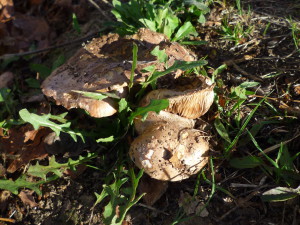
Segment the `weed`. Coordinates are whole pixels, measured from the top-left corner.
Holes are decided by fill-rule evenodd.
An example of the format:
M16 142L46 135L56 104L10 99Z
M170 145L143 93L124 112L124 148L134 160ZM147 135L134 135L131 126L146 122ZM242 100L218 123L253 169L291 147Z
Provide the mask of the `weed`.
M236 22L236 24L233 24L229 23L228 18L224 18L222 21L221 31L219 33L221 34L222 38L223 39L234 42L236 46L237 45L243 43L246 39L250 37L252 32L254 28L253 26L246 26L244 25L240 22Z
M291 28L290 26L291 31L294 44L296 49L299 50L300 42L300 29L298 23L292 21L292 19L289 20L289 21Z
M154 31L159 32L164 34L173 41L180 41L191 35L197 36L197 32L191 22L186 17L183 21L179 17L179 9L177 12L172 10L171 5L173 1L162 2L160 4L153 0L148 2L136 0L132 0L127 3L122 3L117 0L113 1L114 8L112 12L115 16L119 22L119 23L114 24L118 33L123 34L130 34L135 33L138 29L142 27L146 27ZM204 15L210 10L205 4L194 1L187 1L187 4L190 4L189 10L192 15L197 15L202 22L204 22Z
M116 172L112 172L113 178L107 179L106 183L112 183L110 184L104 184L102 191L100 194L95 193L97 199L94 205L94 208L98 204L102 203L105 198L109 197L110 199L108 203L104 208L103 217L104 223L107 224L121 225L129 209L139 201L143 195L136 197L137 188L139 181L143 174L143 170L140 170L137 176L135 174L132 167L127 171L119 167ZM122 186L129 182L130 177L131 187L122 188Z

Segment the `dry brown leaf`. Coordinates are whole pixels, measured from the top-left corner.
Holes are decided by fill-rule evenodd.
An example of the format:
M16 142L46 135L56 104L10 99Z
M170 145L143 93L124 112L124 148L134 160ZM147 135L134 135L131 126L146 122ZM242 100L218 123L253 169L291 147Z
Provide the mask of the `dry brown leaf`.
M208 212L206 208L203 207L205 207L204 203L200 201L199 197L197 197L193 198L189 193L181 191L179 200L178 201L178 205L183 208L184 211L187 215L196 214L202 217L207 217L209 213Z
M11 72L5 72L1 74L0 77L0 88L8 87L11 83L12 84L14 78L14 74Z
M22 201L25 205L29 205L32 208L39 206L38 205L35 201L33 196L31 195L35 192L31 190L32 191L27 190L23 190L19 193L18 197L19 196Z
M168 187L168 182L164 181L162 181L150 178L148 175L144 175L141 179L140 183L139 184L138 189L140 193L145 193L147 194L143 196L143 199L147 205L152 206L155 202L161 198L161 197L166 191Z
M0 22L4 23L5 22L12 18L14 13L14 5L13 0L0 0Z
M6 210L7 205L9 197L10 197L10 192L6 190L3 190L0 195L0 211L1 213Z
M29 140L33 141L35 138L35 137L39 130L33 130L25 132L25 136L24 143L28 142Z
M48 154L45 150L45 146L43 140L51 131L49 128L40 128L35 136L33 140L27 143L24 143L25 133L32 130L32 126L28 124L28 125L13 128L8 131L9 136L5 137L0 137L0 143L4 149L3 153L3 157L5 157L8 162L7 172L12 173L14 172L22 166L28 163L34 159L41 159L45 158Z

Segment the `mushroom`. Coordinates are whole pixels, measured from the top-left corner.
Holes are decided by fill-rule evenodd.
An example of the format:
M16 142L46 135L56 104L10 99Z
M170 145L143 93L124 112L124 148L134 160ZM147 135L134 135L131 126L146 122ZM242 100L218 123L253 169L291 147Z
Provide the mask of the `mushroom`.
M208 163L208 156L209 144L204 138L204 132L193 128L195 124L194 119L206 113L213 102L214 95L213 90L214 86L209 79L201 76L198 78L203 81L199 87L189 89L185 91L164 89L158 89L151 92L142 99L140 105L144 106L148 104L151 99L168 99L170 103L168 108L158 114L154 112L150 112L144 123L139 117L134 120L136 130L139 135L132 143L129 151L131 158L138 167L142 169L151 177L158 180L179 181L183 180L200 171Z
M170 112L175 113L183 117L191 119L195 119L205 114L213 103L214 95L213 89L214 85L209 78L202 76L197 77L202 81L199 87L182 91L165 89L159 89L151 91L141 102L141 105L144 106L148 105L152 99L169 99L169 105L166 111Z
M187 178L196 173L208 163L208 157L207 153L209 149L208 143L202 138L203 134L199 130L187 128L183 128L179 126L165 122L161 122L148 127L145 131L132 142L130 149L130 156L136 166L142 169L143 168L145 172L153 178L160 180L175 181L180 181Z
M112 115L117 112L118 106L114 100L108 97L102 100L97 100L88 98L73 91L83 91L107 93L113 93L120 97L126 97L128 93L128 86L131 74L132 60L132 52L133 42L138 45L138 57L137 67L135 71L134 82L136 84L144 81L150 72L146 73L142 70L146 67L154 65L157 71L161 71L165 69L165 64L158 61L155 56L151 55L151 51L157 46L164 49L169 58L167 63L170 67L176 60L191 61L196 61L195 55L176 42L170 42L165 35L141 28L136 35L121 37L117 34L110 34L94 39L82 48L63 65L54 71L42 84L42 90L45 95L55 100L57 105L62 105L68 109L73 108L81 108L86 110L91 116L100 118ZM176 75L182 71L175 71L173 74Z

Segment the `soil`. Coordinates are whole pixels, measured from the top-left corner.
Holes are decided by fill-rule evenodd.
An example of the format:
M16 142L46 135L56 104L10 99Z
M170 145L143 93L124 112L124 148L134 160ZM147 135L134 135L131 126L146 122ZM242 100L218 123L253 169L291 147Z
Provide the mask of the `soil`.
M225 63L229 67L218 76L223 83L217 85L218 95L225 98L229 95L230 87L238 85L245 81L258 81L260 85L255 94L248 103L257 102L267 95L270 103L279 113L278 123L267 124L256 134L256 139L263 150L282 141L291 140L287 145L292 156L299 152L300 144L299 128L300 106L300 56L291 34L290 26L286 19L290 16L299 24L299 4L294 1L269 0L265 1L249 0L243 2L246 12L250 6L249 15L242 16L228 4L227 6L215 4L205 25L198 28L199 38L208 41L209 44L190 48L199 58L207 56L208 64L211 68L217 68ZM224 147L220 138L216 131L212 129L211 145L217 189L212 198L209 198L213 186L196 176L180 182L171 182L159 200L149 207L145 201L141 201L130 209L123 224L143 225L158 224L205 225L229 225L268 224L295 225L300 224L300 201L299 197L283 202L263 202L260 197L262 192L278 186L274 177L268 176L259 168L238 170L231 167L227 160L223 159L221 152ZM18 196L10 194L6 201L0 203L0 217L14 219L16 224L66 224L70 225L89 224L103 224L101 217L105 203L93 206L96 200L95 193L100 193L106 177L119 156L118 145L110 146L105 145L94 150L106 154L105 161L97 157L90 165L101 169L99 170L84 166L78 173L72 172L55 181L41 185L43 196L32 195L37 206L31 207L20 200ZM74 9L80 15L79 20L84 34L89 35L98 29L103 15L91 5L87 4L82 7L76 5L65 7L45 3L35 6L32 1L23 1L27 3L15 3L15 11L41 17L41 12L48 9L46 16L51 31L47 31L49 45L45 44L40 36L37 41L39 45L54 46L73 39L76 35L71 26L71 21L66 19ZM248 26L253 26L253 31L242 39L238 45L223 39L219 33L222 14L226 14L232 23L242 22ZM49 63L61 52L65 52L66 56L71 56L81 47L73 41L71 45L55 48L30 59L35 63ZM250 128L273 116L271 107L262 106L250 123ZM24 74L24 79L32 76L29 71L27 62L21 59L9 69ZM255 147L248 144L235 146L234 156L239 157L255 151ZM82 113L71 109L69 117L79 116L85 127L92 128L96 126ZM216 106L211 109L202 119L211 122L215 116ZM109 16L110 6L101 1L97 1L104 13ZM39 103L26 102L23 106L36 106L41 112L45 106ZM245 117L254 108L249 104L242 109ZM65 111L62 107L52 106L52 110L60 113ZM200 213L199 208L209 201L205 212ZM209 165L205 173L209 180L211 170ZM299 156L295 161L295 168L300 168ZM12 48L21 52L22 48L16 45ZM196 193L197 198L184 202ZM6 45L1 52L10 53ZM270 154L275 159L276 154L273 150ZM157 192L165 190L163 185ZM9 224L4 221L0 220L0 224ZM18 77L22 88L23 81ZM81 152L92 150L84 148ZM26 49L25 41L22 46ZM298 185L298 180L293 187ZM231 192L226 194L224 190ZM213 69L208 73L213 73Z

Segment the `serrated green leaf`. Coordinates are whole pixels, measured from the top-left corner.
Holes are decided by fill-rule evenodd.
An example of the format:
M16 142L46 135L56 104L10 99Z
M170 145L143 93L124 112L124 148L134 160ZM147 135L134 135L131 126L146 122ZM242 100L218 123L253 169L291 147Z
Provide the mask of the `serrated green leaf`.
M96 157L96 153L90 153L86 156L79 156L79 160L75 160L69 159L67 163L63 163L61 164L55 161L55 157L53 155L49 161L49 165L45 166L38 163L38 161L36 165L30 165L27 172L29 175L41 178L45 180L46 180L47 176L49 173L53 173L59 177L61 177L66 169L70 169L75 170L77 165L83 164L91 160L91 159Z
M39 195L43 194L42 193L40 189L40 185L42 184L53 180L57 178L55 177L51 177L43 181L35 182L31 182L27 181L25 174L24 176L21 176L16 180L15 181L11 180L0 179L0 189L7 190L11 192L16 195L18 194L18 190L21 188L28 188L34 191Z
M272 202L285 201L296 197L300 195L300 186L296 189L284 187L277 187L269 190L263 193L261 197L263 201Z
M35 130L40 129L38 128L42 126L44 127L48 127L53 130L56 134L58 137L61 131L69 134L76 142L77 140L77 139L76 135L82 138L83 142L84 140L84 139L81 133L75 132L70 129L71 122L67 122L63 124L57 124L51 121L50 119L52 116L51 114L39 115L32 113L30 113L27 109L23 109L19 111L19 114L22 120L24 120L24 121L32 124Z
M244 156L246 157L238 158L234 158L229 161L230 165L235 168L241 169L254 168L258 166L263 165L263 160L261 158L254 156Z
M135 117L141 115L143 118L143 120L146 119L147 116L150 111L154 111L154 112L158 113L162 110L168 107L169 105L169 101L166 99L152 99L148 106L144 106L146 107L141 107L137 108L135 112L132 112L129 118L130 123L132 122Z

